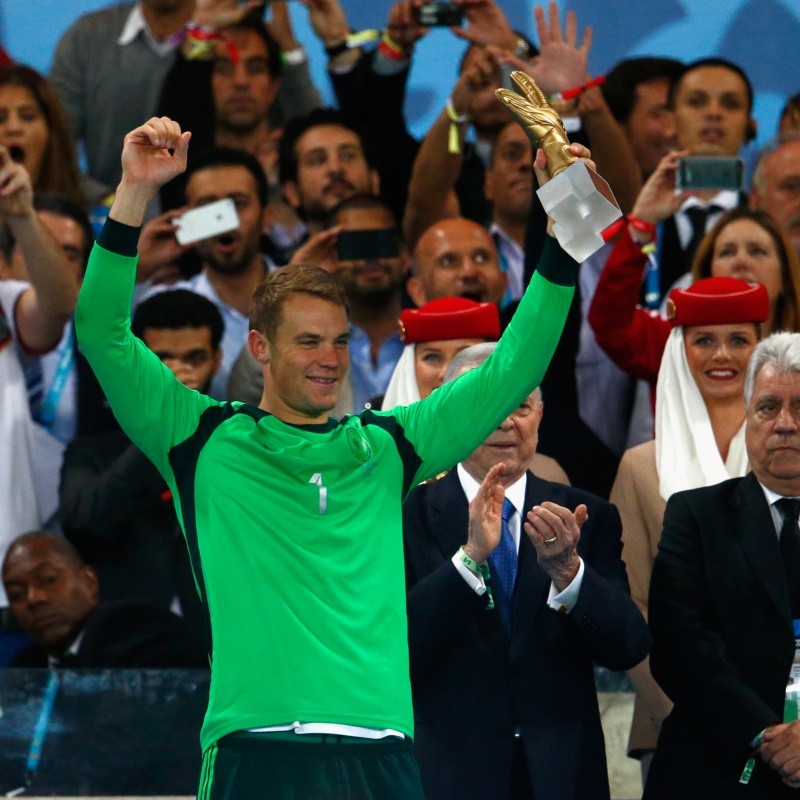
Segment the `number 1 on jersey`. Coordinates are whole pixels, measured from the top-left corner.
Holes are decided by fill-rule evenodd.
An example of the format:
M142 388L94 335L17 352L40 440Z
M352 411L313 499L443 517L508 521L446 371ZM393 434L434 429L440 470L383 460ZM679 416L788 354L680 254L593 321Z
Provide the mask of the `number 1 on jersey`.
M324 486L322 473L315 473L308 482L315 485L319 488L319 511L320 515L325 515L327 508L327 488Z

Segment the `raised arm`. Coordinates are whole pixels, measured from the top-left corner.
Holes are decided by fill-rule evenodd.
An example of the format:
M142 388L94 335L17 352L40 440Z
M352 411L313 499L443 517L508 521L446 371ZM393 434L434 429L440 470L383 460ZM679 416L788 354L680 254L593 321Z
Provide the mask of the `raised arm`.
M14 163L5 147L0 147L0 214L7 224L25 261L31 286L22 293L15 307L15 322L21 343L28 349L35 352L44 352L55 346L61 338L65 324L74 310L78 290L77 277L58 246L39 221L32 204L33 192L29 175L22 164Z
M184 170L190 134L181 132L178 124L166 118L153 118L125 137L122 158L123 175L103 231L91 254L76 313L76 331L81 348L95 373L117 418L128 436L156 465L165 477L171 475L167 454L173 445L183 440L195 429L199 415L215 401L184 387L160 361L130 330L130 310L136 271L136 245L146 209L160 186Z

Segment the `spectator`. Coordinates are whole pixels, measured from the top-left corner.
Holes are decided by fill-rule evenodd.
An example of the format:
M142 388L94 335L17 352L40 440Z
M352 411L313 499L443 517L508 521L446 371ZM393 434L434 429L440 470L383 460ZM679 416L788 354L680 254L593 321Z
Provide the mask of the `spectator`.
M800 131L780 138L775 146L766 150L760 154L753 176L749 201L750 207L766 211L782 226L791 240L796 252L800 258Z
M446 297L431 301L418 309L406 309L401 313L399 322L405 344L405 348L394 372L381 406L385 411L399 405L407 405L425 398L443 383L447 369L455 356L464 349L482 342L498 340L500 333L500 323L496 306L491 303L479 303L460 297ZM542 454L534 452L529 467L538 477L569 485L569 479L556 461Z
M635 207L631 222L624 229L601 276L589 313L589 321L600 345L620 367L654 387L670 327L667 320L636 305L643 271L648 259L642 251L654 234L656 220L663 217L669 206L680 204L681 196L675 197L670 189L680 152L666 157L646 185ZM800 327L800 266L795 252L782 229L764 212L739 207L724 214L702 241L696 255L692 273L694 279L722 275L765 284L770 304L770 317L764 329L769 332L779 329L793 330Z
M195 7L195 0L177 0L167 3L156 0L141 0L117 4L85 14L75 21L58 41L49 75L71 119L73 137L80 142L86 155L88 174L107 187L116 187L120 177L119 144L125 134L143 117L155 109L161 85L173 62L175 52L181 41L179 34L191 20Z
M205 666L202 652L195 649L185 635L180 619L170 613L139 603L118 604L99 602L99 580L93 568L84 563L73 546L59 534L36 531L19 536L11 543L2 564L2 577L12 613L20 626L35 642L15 655L12 666L27 668L53 666L73 668L164 668Z
M0 183L4 188L0 201L0 215L5 217L7 228L3 233L3 254L7 261L11 256L11 236L25 256L30 283L0 279L0 460L0 553L4 554L9 543L16 535L42 525L50 514L37 497L34 453L37 447L39 429L33 424L21 359L23 353L39 355L55 347L74 308L78 288L74 272L55 243L40 223L32 204L32 189L29 175L22 164L14 163L7 148L0 146ZM0 606L6 606L4 595L0 595Z
M268 197L267 181L257 159L243 151L224 148L213 148L195 158L186 180L186 201L191 209L225 198L231 198L236 205L239 221L238 229L199 241L194 248L202 263L201 271L192 278L178 282L172 287L191 290L212 301L222 314L225 326L222 342L222 362L212 381L210 394L216 398L225 398L231 369L247 338L251 294L272 265L261 252L261 234ZM149 222L145 228L139 245L140 257L140 278L175 261L178 256L189 249L178 244L175 238L175 225L169 212ZM152 291L161 291L165 287L158 287Z
M667 503L662 535L652 574L649 607L653 642L651 662L654 677L676 705L664 722L644 793L645 800L743 797L764 798L792 798L800 784L796 714L784 713L792 684L791 671L795 649L792 620L800 617L800 588L796 499L799 495L797 396L800 392L800 335L782 332L763 340L752 354L744 383L746 457L753 473L711 486L674 494ZM695 746L703 740L700 758Z
M465 297L476 302L492 302L499 305L502 301L507 287L507 276L500 269L496 246L487 230L473 221L462 218L440 220L423 233L416 245L412 262L412 273L407 286L410 297L419 306L436 298L457 296Z
M671 291L672 330L666 346L656 392L656 438L625 452L611 492L611 500L618 508L622 519L624 555L633 597L643 614L647 617L647 598L653 561L660 537L665 503L675 491L710 485L726 478L744 475L748 468L744 447L744 407L742 391L746 366L770 312L765 288L731 278L710 278L699 281L689 288ZM641 761L644 781L661 725L672 706L653 680L646 661L629 672L637 693L628 753Z
M670 87L669 100L675 127L676 142L683 155L705 155L736 156L743 145L756 137L756 124L752 117L753 91L749 78L739 66L721 58L706 58L688 64ZM744 203L744 195L732 190L707 191L678 195L681 199L659 221L658 250L651 282L646 289L649 307L656 307L676 280L689 270L694 253L701 239L723 212Z
M103 600L144 602L166 610L180 610L190 632L199 643L203 638L202 614L172 502L172 494L152 463L120 430L102 435L78 437L66 450L60 488L60 521L65 534L97 572L103 588ZM221 361L222 317L213 302L193 292L178 289L159 293L143 301L135 311L131 330L165 363L181 383L205 394Z
M415 720L415 744L427 800L483 800L490 798L585 800L609 797L605 753L594 681L593 660L614 670L632 666L647 653L649 637L645 623L630 598L620 553L620 523L615 508L589 493L543 481L527 471L535 446L542 405L537 391L532 392L475 451L440 480L414 488L404 505L403 523L408 593L409 640ZM451 363L447 378L461 375L486 358L494 345L478 345L461 352ZM467 696L472 697L472 708L455 700ZM469 723L479 707L481 725Z
M379 177L372 165L367 148L358 131L338 112L332 109L322 108L293 119L285 126L280 145L280 180L284 197L307 224L311 232L323 230L332 209L342 201L357 194L378 195L380 186Z
M668 94L671 83L678 78L683 69L682 63L670 58L640 57L622 60L609 71L601 88L603 96L612 114L623 130L642 173L642 181L646 180L655 170L662 158L676 146L675 129L671 119L668 101Z
M22 65L13 65L0 70L0 143L8 149L14 161L23 164L30 176L35 193L54 192L65 196L79 204L100 199L108 191L107 187L87 181L83 184L61 102L51 83L32 68Z
M277 169L278 144L281 132L279 127L286 119L307 113L323 104L310 76L304 50L295 41L285 2L271 3L272 21L266 25L262 22L260 7L233 25L224 27L222 36L208 52L208 58L187 58L180 50L163 86L157 114L175 119L193 135L193 152L198 153L214 145L244 150L259 159L270 184L270 224L275 225L273 249L280 264L287 261L278 251L292 235L299 222L290 209L281 199ZM185 182L179 178L161 189L162 208L178 207L182 202Z

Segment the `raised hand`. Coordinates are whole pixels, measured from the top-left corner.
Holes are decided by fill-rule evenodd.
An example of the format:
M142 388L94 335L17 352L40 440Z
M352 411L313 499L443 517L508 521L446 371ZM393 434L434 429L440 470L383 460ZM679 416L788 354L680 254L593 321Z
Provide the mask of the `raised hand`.
M344 41L349 34L349 27L345 13L339 0L299 0L309 11L309 21L314 31L325 47L331 47Z
M420 4L420 0L400 0L391 7L387 23L387 33L392 40L406 51L410 51L418 40L428 33L428 28L419 25L417 9Z
M24 217L32 212L33 191L30 176L23 164L13 161L7 148L0 145L0 215L7 217Z
M495 0L461 0L460 4L463 8L468 25L467 27L454 27L450 30L457 36L479 46L494 45L506 51L513 51L516 45L517 37L510 25L504 13Z
M557 3L551 1L548 6L548 20L541 5L535 6L534 13L540 50L540 55L533 59L530 73L545 93L552 94L584 85L588 79L588 56L592 39L592 29L588 26L584 29L583 40L578 45L577 36L577 20L574 12L568 11L566 17L566 37L562 29Z
M109 217L119 222L137 227L141 225L148 206L160 187L181 173L186 169L190 132L181 132L179 124L166 117L154 118L127 134L124 140L122 158L123 175L114 197L114 201L109 212Z
M238 0L197 0L192 21L196 24L217 31L237 24L253 10L263 8L263 0L251 0L244 4L240 4Z
M524 529L536 550L538 563L547 573L559 591L565 589L577 574L580 564L577 547L580 536L580 528L588 518L588 511L586 506L582 504L577 506L574 512L555 503L545 502L528 512Z
M506 466L502 462L493 466L487 473L475 497L469 506L468 540L463 550L470 558L479 563L483 563L498 545L501 537L502 509L505 493L501 480Z
M697 193L690 191L675 193L675 179L679 160L688 155L690 151L676 151L663 156L658 166L645 183L636 199L631 215L647 222L657 224L676 213L687 198Z

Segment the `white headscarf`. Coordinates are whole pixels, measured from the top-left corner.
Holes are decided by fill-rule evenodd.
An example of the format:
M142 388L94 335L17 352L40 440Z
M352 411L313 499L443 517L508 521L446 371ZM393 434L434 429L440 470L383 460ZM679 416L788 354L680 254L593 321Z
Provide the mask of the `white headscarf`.
M723 462L717 446L707 408L688 366L683 336L684 328L678 325L670 334L660 366L656 391L655 443L660 496L665 500L677 491L712 485L733 477L743 477L749 469L745 444L744 423L731 441L727 459Z
M389 383L381 406L382 410L388 410L398 406L408 405L421 399L415 371L415 344L409 344L404 347L403 352L394 370Z

